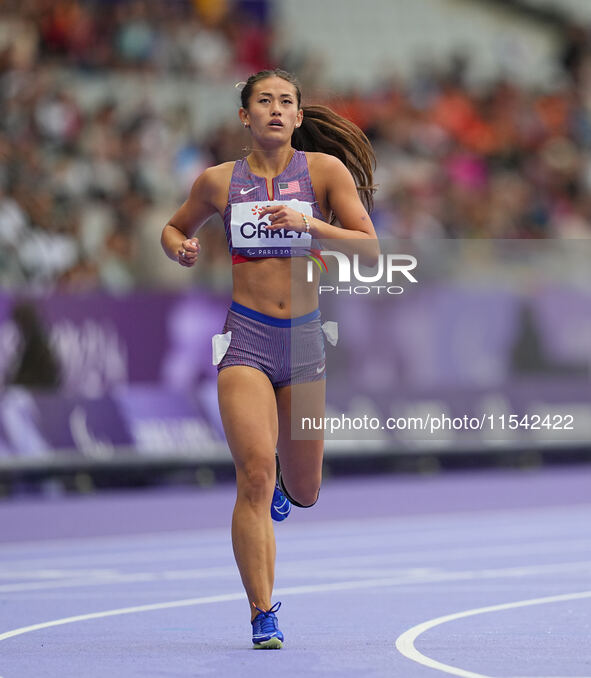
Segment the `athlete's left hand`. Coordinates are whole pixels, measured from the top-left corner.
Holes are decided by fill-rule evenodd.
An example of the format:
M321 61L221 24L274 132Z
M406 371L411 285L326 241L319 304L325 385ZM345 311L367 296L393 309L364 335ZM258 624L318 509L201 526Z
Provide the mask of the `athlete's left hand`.
M259 214L259 219L269 214L269 223L265 228L273 230L281 228L297 232L305 231L305 223L301 213L285 205L270 205L265 207Z

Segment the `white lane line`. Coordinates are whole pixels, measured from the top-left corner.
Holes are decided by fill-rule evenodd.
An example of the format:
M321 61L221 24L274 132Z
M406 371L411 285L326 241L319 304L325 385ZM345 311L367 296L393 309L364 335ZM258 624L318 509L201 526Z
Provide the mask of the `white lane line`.
M385 560L396 563L418 560L422 563L427 559L435 559L439 562L444 559L505 556L531 554L556 553L579 551L591 551L591 541L587 539L574 539L536 541L530 542L521 539L515 543L498 543L457 547L445 543L436 548L400 551L384 554L361 555L346 554L347 562L355 562L371 564ZM208 559L221 556L231 555L231 547L225 534L225 544L214 547L198 544L190 547L128 552L115 551L110 553L84 554L68 557L33 557L23 560L6 562L5 567L12 570L29 569L33 566L46 569L56 569L60 566L67 570L76 565L121 565L185 559L191 560L202 559L205 551ZM289 535L290 542L284 542L283 535L277 535L283 556L299 555L300 551L314 552L314 545L303 540L293 539ZM342 565L343 557L335 558L319 557L314 562L325 561ZM383 546L385 537L383 533L371 542L370 550L377 550L373 547L378 543ZM0 565L0 579L3 572ZM352 538L347 536L347 544Z
M0 641L35 631L67 624L121 615L160 610L240 600L245 600L245 592L234 593L188 599L123 608L79 615L40 623L8 631L0 634ZM392 580L376 579L370 579L363 581L339 582L335 583L279 588L275 590L275 596L298 595L313 593L363 589L388 586L392 584Z
M591 551L591 543L589 539L568 539L566 540L540 541L527 542L522 540L514 544L504 544L480 545L461 547L442 547L435 550L428 549L407 551L395 551L391 553L376 553L360 555L346 555L346 561L348 565L352 564L363 565L394 564L417 560L422 564L427 560L435 559L436 561L471 558L486 558L488 562L494 556L504 557L515 555L534 554L538 555L548 553L552 554L579 551ZM321 565L336 567L343 564L344 556L332 557L307 558L300 561L286 561L289 566L302 566L311 565L315 568Z
M39 623L11 630L0 634L1 641L35 631L79 622L129 614L208 604L241 600L245 599L244 592L187 599L122 608L78 615ZM313 593L323 593L350 590L357 590L373 588L383 588L398 584L398 579L369 579L363 580L277 588L275 592L275 596L298 595ZM562 596L554 596L558 600L584 596L584 594L568 594L566 598ZM488 678L490 677L463 673L456 675L468 676L468 678ZM490 609L502 608L506 606L496 606ZM585 594L591 597L591 590ZM471 612L475 614L486 609ZM527 601L521 605L534 603ZM521 606L517 603L508 606Z
M210 546L206 543L177 549L167 548L165 541L157 550L143 551L121 551L103 552L98 554L88 553L69 556L62 556L55 558L45 556L40 558L33 556L24 560L6 562L6 566L13 568L37 566L35 567L57 567L78 566L90 563L94 565L119 565L174 560L191 560L207 558L211 559L222 556L232 556L231 546L228 534L225 534L225 544L217 546Z
M79 622L127 614L183 607L203 604L233 601L245 598L245 593L234 593L221 595L152 604L117 609L79 615L69 617L40 623L16 629L0 634L0 641L31 632L43 629Z
M278 576L309 579L314 578L327 578L331 580L341 577L348 579L355 576L366 582L370 574L373 580L386 581L392 586L408 583L436 583L462 581L545 576L552 574L577 573L591 574L591 561L576 561L578 562L554 563L539 565L523 565L500 568L476 569L453 571L431 568L388 569L372 570L366 568L357 570L350 568L341 569L330 568L323 571L314 566L313 561L306 566L291 567L288 563L278 567ZM231 566L182 570L167 570L154 572L110 573L91 578L81 578L45 581L36 581L11 584L0 584L0 593L13 593L31 591L44 591L65 588L108 586L189 580L235 578L237 574L236 566Z
M245 594L240 592L143 605L78 615L39 623L11 630L0 634L0 641L35 631L67 624L121 615L240 600L245 599ZM591 597L591 590L583 593L562 595L530 601L524 601L459 613L427 622L402 634L396 642L396 646L404 655L428 666L449 668L453 674L468 678L492 678L479 674L471 673L450 667L423 656L411 644L418 635L432 626L465 616L515 607L586 597ZM376 588L384 588L399 585L399 579L369 579L344 582L339 582L278 588L274 591L276 596L296 595ZM400 648L407 649L407 642L411 642L408 651L420 656L421 662L404 651ZM418 629L416 635L412 635ZM399 640L402 644L399 648Z
M229 543L210 545L206 547L200 540L194 546L175 548L123 551L107 553L88 553L57 557L30 557L25 560L6 563L8 567L29 569L33 566L50 569L61 566L65 569L92 563L91 567L110 566L121 564L189 559L194 560L198 555L202 557L207 550L207 560L231 553ZM502 536L505 543L499 544L489 544L489 548L501 549L505 554L521 550L521 554L530 548L534 551L555 550L573 549L584 550L589 544L589 540L574 539L552 540L540 543L528 544L523 538L519 540L519 545L507 543L507 534L504 528ZM291 530L286 534L278 534L278 542L286 541L281 544L283 556L299 555L306 545L308 551L326 550L332 551L329 541L342 548L342 534L335 540L335 534L320 534L317 541L306 541L306 538L287 541L288 537L300 534L300 530ZM442 556L446 557L485 554L488 547L478 546L474 548L458 547L446 541L442 544L435 543L431 540L432 549L412 551L395 555L398 562L408 561L416 556L423 562L425 558ZM364 550L373 550L377 542L382 543L384 536L383 531L370 538L365 534L365 543L361 545ZM355 550L359 550L358 535ZM349 531L347 541L351 542L351 535ZM348 557L357 557L350 553Z
M399 636L396 641L396 647L402 655L422 665L463 678L494 678L487 675L469 671L440 662L425 655L418 651L414 644L417 638L425 632L433 628L451 621L481 614L525 607L587 598L591 598L591 590L586 591L525 600L472 609L443 616L416 625Z
M82 577L92 578L106 576L112 576L118 574L116 570L112 569L82 569L78 570L64 569L59 570L53 569L31 570L22 569L16 570L4 570L0 568L0 581L5 580L15 580L19 581L26 580L39 580L43 581L50 580L62 580L67 578Z
M468 528L476 522L476 529L482 531L482 521L506 518L511 525L520 528L519 520L523 519L523 527L528 528L532 516L547 516L548 520L561 519L560 513L574 514L582 511L581 520L585 522L591 509L591 503L581 503L559 504L555 506L529 507L504 509L453 511L445 514L431 513L395 517L389 516L379 516L366 519L322 520L314 523L315 528L326 528L329 533L356 527L367 533L368 527L380 530L385 527L392 529L400 528L403 532L413 533L418 526L424 526L438 534L441 530L441 524L447 525L455 520L461 520ZM143 542L153 540L160 544L163 539L173 539L198 538L204 534L212 538L227 539L227 528L214 527L195 530L177 530L102 536L29 540L0 543L0 553L7 553L35 548L61 548L70 549L77 546L87 549L91 545L98 547L120 545L133 548L136 542ZM308 534L310 530L310 522L290 526L290 531ZM0 519L3 514L0 508Z

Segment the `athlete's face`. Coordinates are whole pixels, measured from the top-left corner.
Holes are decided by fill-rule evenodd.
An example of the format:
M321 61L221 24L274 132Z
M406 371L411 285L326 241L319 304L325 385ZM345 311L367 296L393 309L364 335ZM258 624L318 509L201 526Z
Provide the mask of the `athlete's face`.
M253 135L263 140L276 140L280 142L290 141L294 128L301 126L303 111L299 109L296 89L291 83L279 77L273 76L259 81L254 86L249 102L248 109L240 108L240 114L241 120L251 131Z

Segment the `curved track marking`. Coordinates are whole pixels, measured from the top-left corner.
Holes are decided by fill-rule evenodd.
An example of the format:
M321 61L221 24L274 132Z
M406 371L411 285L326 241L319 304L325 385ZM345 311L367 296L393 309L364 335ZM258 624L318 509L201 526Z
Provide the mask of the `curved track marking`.
M246 600L245 592L240 592L157 603L129 607L84 614L39 623L11 630L0 634L0 641L38 630L79 622L121 615L214 603ZM397 586L400 582L399 578L373 578L371 579L277 588L275 591L275 595L294 595L321 592L340 591L391 586Z
M436 618L414 626L399 636L396 641L396 647L403 656L425 666L463 678L491 678L493 677L445 664L426 656L417 650L414 643L419 636L430 629L451 621L481 614L525 607L587 598L591 598L591 590L587 591L532 599L472 609Z
M116 616L137 613L241 600L245 599L245 592L240 592L142 605L84 614L39 623L7 631L0 634L0 641L31 632L73 623ZM371 579L277 588L275 595L299 595L311 593L352 590L386 587L398 584L399 580L395 578L375 578ZM411 634L415 629L419 629L413 639L425 630L440 623L471 614L537 603L528 601L460 613L428 622L410 630L397 639L397 644L406 634ZM582 594L570 594L565 597L557 595L556 599L569 599L575 597L591 597L591 590ZM449 667L458 675L470 678L488 678L488 677L464 672L459 674L455 668ZM542 602L550 602L550 599L538 599ZM433 661L425 657L428 662Z
M0 635L0 641L31 632L43 629L84 621L115 616L149 611L160 610L196 605L237 600L245 598L244 593L234 593L221 595L167 602L143 605L104 611L73 616L65 618L43 622L5 632Z

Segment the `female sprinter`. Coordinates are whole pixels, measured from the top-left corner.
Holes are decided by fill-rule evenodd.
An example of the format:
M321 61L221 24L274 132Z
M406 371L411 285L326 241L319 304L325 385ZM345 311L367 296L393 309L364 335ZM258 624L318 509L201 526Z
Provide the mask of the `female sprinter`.
M296 405L309 416L324 417L325 392L324 346L319 317L317 284L306 283L305 267L312 240L365 241L365 245L378 251L374 228L368 214L372 206L373 152L365 135L354 125L323 106L301 108L301 90L294 76L276 69L251 75L242 90L239 117L251 136L251 150L245 158L208 168L196 179L189 196L162 231L162 245L168 257L189 268L195 264L201 248L193 233L217 211L223 218L233 264L233 299L223 334L214 337L214 363L218 363L218 392L221 417L236 469L237 496L232 523L232 538L235 557L250 605L254 648L280 648L284 639L274 615L281 603L271 604L274 580L275 540L270 511L280 520L288 514L289 502L307 508L316 502L321 482L323 440L295 440L291 434ZM276 449L281 470L276 477ZM336 217L342 228L330 224Z

